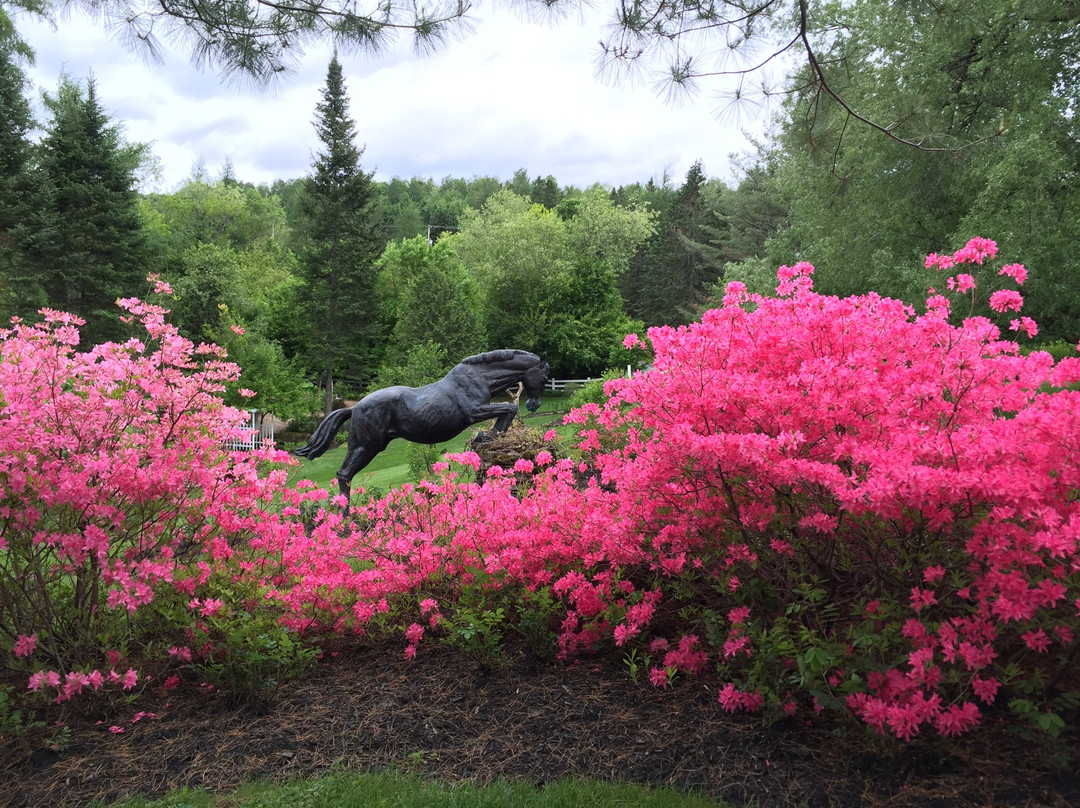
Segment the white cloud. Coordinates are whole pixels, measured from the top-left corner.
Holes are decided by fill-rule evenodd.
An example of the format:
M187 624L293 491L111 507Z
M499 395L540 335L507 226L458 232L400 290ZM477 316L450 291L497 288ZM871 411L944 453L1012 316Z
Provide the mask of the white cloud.
M584 21L564 21L558 26L522 22L510 13L487 8L477 15L475 33L429 57L415 57L404 42L378 57L341 54L359 140L365 145L364 168L376 171L377 179L485 175L507 179L520 167L532 176L552 174L562 185L628 184L669 173L677 182L698 158L710 176L729 177L729 155L748 148L742 132L716 121L707 101L678 107L665 104L650 88L608 84L595 79L594 60L604 18L593 13ZM182 51L168 52L165 65L149 64L108 36L99 24L77 15L61 22L57 31L22 18L18 29L37 51L36 65L28 72L38 89L54 90L62 72L79 81L93 74L102 105L133 141L150 142L163 167L162 190L181 184L199 159L213 174L229 158L239 178L257 183L306 175L318 143L312 124L330 56L329 45L309 49L295 72L268 91L222 80L192 67Z

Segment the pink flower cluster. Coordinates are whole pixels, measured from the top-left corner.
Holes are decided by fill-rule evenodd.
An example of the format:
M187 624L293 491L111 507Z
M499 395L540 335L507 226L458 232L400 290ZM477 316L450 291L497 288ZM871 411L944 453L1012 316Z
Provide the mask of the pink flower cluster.
M926 258L926 267L943 270L966 264L981 265L996 255L998 249L996 243L989 239L975 238L950 256L933 254ZM1009 311L1019 312L1023 304L1023 297L1014 289L998 289L990 293L987 302L992 312L1003 313ZM947 289L971 296L972 311L975 305L978 283L975 277L967 273L959 273L946 280ZM1014 263L1003 266L996 275L1011 278L1018 286L1023 284L1027 277L1027 269L1021 264ZM1010 330L1023 331L1030 338L1037 334L1037 326L1032 318L1025 317L1011 321ZM948 311L948 305L944 298L935 295L928 303L928 310Z
M875 728L908 740L926 726L951 736L978 724L981 705L996 701L1009 664L1048 682L1080 629L1080 391L1080 360L1023 354L984 317L949 323L947 298L933 295L923 316L904 303L871 294L841 299L815 294L809 263L780 270L777 297L758 296L731 284L722 306L687 327L649 329L653 369L609 384L610 402L571 413L582 434L576 458L542 455L476 483L476 455L449 456L439 477L355 506L346 523L337 498L306 483L288 489L280 469L262 477L256 463L274 456L232 455L221 448L241 419L219 403L222 384L236 375L217 348L184 342L154 306L124 301L148 337L77 354L77 322L60 314L5 334L0 364L6 407L0 421L0 545L52 583L77 577L99 586L97 619L138 611L166 591L177 598L194 627L254 608L280 609L284 624L302 632L380 632L406 638L405 656L413 658L422 639L446 630L440 606L526 595L557 604L558 651L564 658L609 647L649 647L651 684L668 688L678 674L718 673L724 710L846 709ZM0 619L15 665L35 664L36 688L59 694L94 687L94 673L57 671L52 649L69 640L58 626L23 623L5 611ZM995 243L978 238L952 256L931 256L927 266L981 265L995 259ZM170 649L173 665L207 652L189 638ZM257 593L236 604L223 599L230 589ZM31 577L10 575L0 585L12 589ZM1004 276L1022 283L1023 269L1011 264ZM789 615L807 615L798 634ZM952 286L971 291L962 272ZM1015 298L996 299L1008 311Z
M110 684L129 690L139 681L135 668L118 674L119 654L101 647L101 637L125 632L129 619L163 593L195 594L221 565L241 562L249 538L270 533L283 522L268 513L285 481L284 470L260 474L259 463L284 460L284 454L227 452L227 440L244 435L245 413L222 406L221 391L240 373L216 346L190 343L167 323L167 310L132 298L118 301L133 329L130 340L78 349L80 319L44 309L42 322L32 325L18 321L0 333L0 387L5 393L0 417L0 577L0 601L22 603L24 608L0 610L0 637L13 637L12 658L30 674L29 689L40 694L50 690L58 703ZM208 597L199 603L203 616L218 612L223 602ZM248 571L255 574L266 559L258 552ZM168 285L153 277L158 293L168 293ZM109 665L94 668L101 656L109 657Z
M1063 388L1080 380L1080 362L1037 352L1024 356L984 317L952 325L932 305L923 317L902 302L871 295L841 299L814 294L809 264L783 269L776 299L731 288L723 306L687 327L650 329L654 369L610 384L610 404L582 408L569 418L582 426L581 460L564 459L471 483L477 457L450 457L466 467L464 480L448 464L440 480L403 488L365 506L351 527L331 510L322 511L312 530L271 549L281 557L283 586L273 589L294 627L373 630L422 591L447 599L462 587L544 589L565 607L558 644L562 656L643 642L663 658L648 676L655 686L668 687L677 672L696 675L712 666L728 681L719 695L724 709L761 710L771 698L784 713L821 704L813 687L790 679L796 658L781 659L772 682L756 679L770 650L756 638L783 625L785 607L806 608L797 600L759 601L757 592L793 592L806 569L834 576L847 595L814 647L838 647L844 666L820 671L820 688L858 688L840 701L867 723L908 739L925 725L953 735L978 723L979 707L997 693L993 667L1022 648L1046 666L1075 633L1080 582L1080 507L1072 493L1080 486L1080 393ZM671 601L689 588L709 592L710 608L727 608L731 626L716 648L701 646L701 625L687 619L676 648L648 639L658 613L673 619ZM894 646L877 656L854 649L848 635L866 624L868 614ZM978 240L934 265L989 262L997 250L992 241ZM849 572L884 560L898 566L861 578ZM905 555L916 541L923 548L916 564ZM879 661L897 654L909 660L895 667Z

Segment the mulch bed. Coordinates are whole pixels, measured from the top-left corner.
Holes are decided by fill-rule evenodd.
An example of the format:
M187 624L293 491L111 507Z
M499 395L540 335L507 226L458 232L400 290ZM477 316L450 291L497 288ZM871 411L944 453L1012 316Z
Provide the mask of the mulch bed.
M40 808L142 794L152 798L184 786L226 792L249 780L311 777L330 770L402 767L450 782L514 778L540 784L575 776L669 786L704 793L737 806L854 806L902 808L1001 806L1080 806L1080 783L1074 771L1044 771L1034 744L1022 742L991 724L951 747L931 738L903 747L854 732L850 738L838 737L824 727L807 727L792 719L769 728L753 717L726 715L717 704L714 680L683 680L665 694L630 681L623 666L614 661L544 662L520 655L495 668L435 643L422 645L416 661L404 661L401 643L372 644L357 640L342 643L301 680L281 687L273 702L233 706L191 683L173 691L149 690L122 714L95 716L72 726L72 737L63 751L0 749L0 806ZM156 717L130 723L135 710L154 712ZM123 734L110 733L109 723L124 724Z

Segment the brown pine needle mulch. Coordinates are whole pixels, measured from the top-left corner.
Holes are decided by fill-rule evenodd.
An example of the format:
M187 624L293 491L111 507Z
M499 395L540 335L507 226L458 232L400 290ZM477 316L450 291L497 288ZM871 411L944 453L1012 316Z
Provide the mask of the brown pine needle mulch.
M704 793L738 806L865 806L869 808L963 808L1013 806L1080 807L1080 783L1074 769L1055 771L1045 766L1036 744L1015 739L988 717L985 728L951 747L930 738L906 746L868 739L860 731L847 738L792 720L767 728L755 717L726 715L717 704L715 680L682 680L666 693L630 681L624 665L612 660L563 664L507 653L508 662L494 667L435 643L424 643L415 662L402 659L402 643L371 644L358 640L344 643L301 680L281 687L271 702L234 706L192 683L170 691L149 689L133 707L71 723L72 738L63 751L0 749L0 806L43 808L139 794L155 797L183 786L227 792L247 780L313 777L333 769L405 768L451 782L517 778L539 784L576 776L669 786ZM155 717L132 722L135 711L153 712Z

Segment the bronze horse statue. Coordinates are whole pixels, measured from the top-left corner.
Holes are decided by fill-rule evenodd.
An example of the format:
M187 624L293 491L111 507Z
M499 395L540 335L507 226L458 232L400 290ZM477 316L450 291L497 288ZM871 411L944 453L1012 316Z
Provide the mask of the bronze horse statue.
M391 440L399 437L415 443L433 444L449 440L471 425L495 418L494 432L502 432L509 428L518 411L517 403L492 403L492 398L521 383L527 396L526 407L532 413L538 409L550 369L545 354L539 356L526 351L508 349L491 351L465 358L440 381L417 388L393 386L370 393L352 407L335 410L325 417L306 444L295 451L296 455L314 459L325 453L344 421L350 421L346 458L336 475L341 493L346 497L345 513L349 510L350 485L353 477L386 448Z

